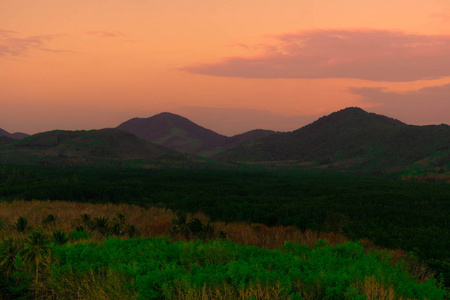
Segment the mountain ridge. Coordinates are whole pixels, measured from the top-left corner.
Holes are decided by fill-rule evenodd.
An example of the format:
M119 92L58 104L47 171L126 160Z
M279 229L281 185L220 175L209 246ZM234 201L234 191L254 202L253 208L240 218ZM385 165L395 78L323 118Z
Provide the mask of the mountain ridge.
M224 136L197 124L182 116L172 113L164 112L147 118L133 118L120 124L117 128L127 131L139 137L151 142L182 152L197 154L208 156L232 147L243 141L251 139L257 138L275 133L274 131L268 130L255 130L231 137Z
M29 136L28 134L20 132L10 133L5 130L4 130L0 128L0 137L4 136L15 139L21 139L26 137Z
M12 142L0 147L0 153L2 162L17 161L27 161L38 162L41 164L52 164L59 165L69 163L88 165L100 163L106 160L118 162L120 164L127 161L138 160L152 161L160 159L169 159L178 160L186 156L167 148L153 144L125 131L114 128L108 128L104 129L87 131L83 130L74 131L54 130L36 134L23 139Z
M450 125L434 125L422 126L408 125L398 120L381 115L367 112L359 108L351 107L332 113L296 130L262 138L254 142L246 142L234 147L215 157L219 159L256 162L273 161L295 161L299 163L309 163L316 166L325 165L343 168L364 167L378 168L384 170L424 163L436 167L450 166Z
M381 171L415 169L445 172L450 170L450 126L444 124L419 126L406 124L396 119L366 111L356 107L348 107L317 119L313 122L295 130L284 133L258 129L229 137L220 134L196 124L185 117L166 112L147 118L134 118L124 122L115 128L86 131L52 131L31 136L21 140L13 140L9 137L3 135L0 140L0 161L4 161L6 156L18 158L13 152L50 158L85 158L127 160L136 158L145 159L157 159L158 155L152 154L164 152L166 156L180 157L181 153L199 154L220 162L245 163L259 163L282 162L286 165L294 166L327 167L344 170L362 170Z

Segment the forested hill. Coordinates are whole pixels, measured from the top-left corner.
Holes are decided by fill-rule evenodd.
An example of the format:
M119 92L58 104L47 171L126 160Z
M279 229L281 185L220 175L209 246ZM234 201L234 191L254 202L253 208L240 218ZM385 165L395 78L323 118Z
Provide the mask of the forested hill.
M179 159L186 156L173 150L169 149L150 143L135 136L127 132L117 129L101 129L103 130L79 131L66 131L58 130L41 133L8 144L0 147L0 157L2 163L34 164L34 163L59 165L74 164L89 165L98 163L102 161L114 160L120 164L132 160L150 161L160 159Z
M403 168L415 164L436 168L448 167L450 160L450 126L446 125L415 126L405 124L400 121L380 115L369 113L359 108L347 108L321 118L314 122L295 131L270 136L236 146L219 157L223 159L243 161L273 161L294 160L300 162L310 162L316 165L330 165L342 169L364 166L368 166L382 170L393 169L397 167Z
M184 153L193 153L205 156L208 156L230 148L242 142L274 134L276 132L269 130L255 130L231 137L222 135L198 125L186 118L172 113L164 112L148 118L133 118L119 125L117 128L130 132L143 139Z
M0 146L5 145L11 143L15 141L14 139L6 136L0 136Z

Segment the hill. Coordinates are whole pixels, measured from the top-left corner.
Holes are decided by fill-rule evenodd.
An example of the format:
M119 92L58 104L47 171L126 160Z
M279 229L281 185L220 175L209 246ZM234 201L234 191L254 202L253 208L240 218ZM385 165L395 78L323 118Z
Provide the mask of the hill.
M16 140L10 137L4 136L0 136L0 146L5 145L11 143L15 141Z
M208 156L230 148L244 141L275 133L269 130L256 130L232 137L221 135L213 131L200 126L184 117L175 114L164 112L148 118L133 118L119 125L117 128L124 130L148 141L185 153L193 153Z
M252 140L258 139L264 137L274 134L278 133L277 132L270 130L256 129L241 134L235 135L229 138L228 139L226 148L230 148L240 144L247 141Z
M412 126L388 117L367 112L359 108L352 107L344 109L321 118L314 122L295 131L270 136L236 146L218 157L230 160L247 161L292 161L314 165L326 165L344 169L364 166L373 169L383 170L401 168L415 164L426 167L437 168L449 167L450 159L450 125Z
M12 134L0 128L0 137L6 136L7 137L15 139L20 139L24 138L28 136L29 135L24 133L18 132Z
M33 163L59 165L76 164L87 165L96 164L100 162L114 161L120 164L132 160L143 160L148 161L160 159L179 159L185 156L176 151L152 144L120 129L100 129L102 130L78 131L66 131L58 130L35 134L24 139L10 143L0 148L0 157L3 163Z

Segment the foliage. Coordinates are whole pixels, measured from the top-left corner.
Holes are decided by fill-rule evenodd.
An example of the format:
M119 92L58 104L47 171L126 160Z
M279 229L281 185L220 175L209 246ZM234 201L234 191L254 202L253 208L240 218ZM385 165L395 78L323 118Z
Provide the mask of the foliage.
M37 296L39 289L39 272L40 266L44 266L48 264L51 252L51 245L49 237L40 230L33 230L25 241L23 251L22 249L20 253L24 264L29 266L30 271L34 265L35 271L35 283L34 281L35 296Z
M62 245L66 244L69 240L69 239L65 231L63 230L56 230L52 232L53 240L57 245Z
M186 239L195 238L199 238L204 241L215 238L215 232L214 228L210 223L204 224L197 218L192 219L188 223L188 217L186 213L178 212L177 217L178 218L172 219L171 224L170 233L172 237L179 235L183 236Z
M125 295L129 298L150 299L174 299L215 298L226 297L230 298L287 299L353 299L358 296L379 297L386 292L398 297L421 299L443 299L446 292L434 285L435 281L431 279L421 284L413 280L406 272L383 261L375 254L365 254L360 244L351 242L336 246L324 245L312 249L296 243L287 243L283 248L271 251L252 246L240 246L226 241L202 242L180 242L172 243L166 239L145 239L139 238L129 240L109 239L101 245L89 244L80 244L55 248L54 253L58 263L53 264L51 275L48 280L48 289L62 298L72 298L77 295L88 296L92 291ZM120 285L111 284L119 278L123 281Z
M101 216L102 217L98 217L93 220L93 228L98 230L101 234L106 234L108 230L109 222L107 217Z
M74 241L85 240L90 238L91 236L92 235L82 230L75 230L68 234L68 236L69 240Z
M19 250L19 246L16 241L11 238L10 236L10 238L4 241L0 244L0 273L4 273L8 276L9 276L14 272L15 268L14 263L18 254Z
M380 246L412 251L435 268L435 272L444 274L446 285L450 287L450 273L447 266L450 262L450 228L449 207L450 190L446 184L436 183L406 182L391 178L373 177L361 177L341 173L294 170L263 170L257 167L250 167L239 170L115 169L100 169L82 168L74 169L19 167L1 166L0 171L0 193L2 200L25 199L63 200L96 203L129 203L147 207L155 204L178 211L191 212L202 212L215 221L261 223L270 226L294 226L302 230L327 231L344 234L354 240L368 238ZM101 234L94 227L93 217L89 217L79 225L90 234ZM116 222L113 216L109 216L108 228L103 235L112 234L109 230ZM128 235L128 224L121 228L121 235Z
M15 222L13 227L19 232L22 232L26 231L29 227L28 228L28 223L27 218L23 217L19 217L16 222Z
M101 299L109 298L132 299L164 298L169 299L229 298L258 299L309 299L313 298L352 299L365 297L369 299L382 298L386 295L394 297L439 299L444 293L441 276L437 282L418 259L399 250L379 250L367 241L361 243L349 243L333 233L319 234L308 231L302 233L290 226L268 227L262 224L224 223L207 222L204 215L179 214L173 223L187 224L190 228L189 242L179 241L181 234L171 238L135 238L126 240L107 237L96 231L92 233L74 230L69 235L70 239L62 247L56 241L65 235L65 231L46 228L32 232L26 241L10 239L0 244L1 257L8 256L10 246L29 249L32 244L40 244L32 241L45 239L52 249L52 256L48 252L40 264L27 259L25 251L13 250L13 272L0 272L0 294L13 298L32 298L28 291L34 291L34 297L66 299L80 298ZM34 214L27 214L31 220L38 220L36 207L44 207L48 213L53 206L60 207L65 204L65 212L72 212L72 220L68 220L64 215L58 214L58 220L66 220L74 228L78 222L82 222L70 207L80 205L51 202L28 202L19 201L18 205L26 204ZM112 211L104 215L104 208L110 209L111 205L84 205L88 211L95 211L95 215L113 219L113 227L119 222ZM212 233L212 238L216 237L214 227L226 229L230 240L202 241L209 240L204 234ZM163 213L174 218L174 214L167 210L154 212L159 218ZM16 202L3 207L6 212L15 210ZM246 244L259 245L264 248L272 245L271 250L258 247L242 246ZM302 242L288 242L282 247L279 243L279 239ZM52 232L54 243L50 243L50 237L44 232ZM128 220L137 220L133 212ZM136 228L125 223L123 228ZM130 212L124 204L120 208ZM10 231L14 236L21 236L16 232ZM147 209L137 209L143 214ZM224 238L223 234L218 233L217 237ZM164 233L169 234L169 226Z
M56 219L56 217L52 214L47 215L43 220L42 223L43 226L47 226L55 223Z

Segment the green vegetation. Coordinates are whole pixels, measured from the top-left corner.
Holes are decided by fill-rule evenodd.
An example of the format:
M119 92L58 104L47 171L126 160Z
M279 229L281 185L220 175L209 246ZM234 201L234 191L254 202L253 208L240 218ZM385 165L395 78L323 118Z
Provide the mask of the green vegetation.
M27 232L0 230L0 299L74 299L78 298L101 299L385 299L444 299L446 293L442 279L415 258L399 250L381 250L366 240L359 242L349 242L342 236L331 233L320 234L309 231L302 232L290 226L267 227L261 224L210 222L204 215L176 214L166 209L152 207L147 209L129 205L90 204L56 201L14 201L10 203L0 203L2 218L6 225L13 223L19 209L31 221L30 228L40 224L52 214L53 226L46 226ZM138 238L125 238L130 228L134 228ZM72 231L67 237L66 231Z
M393 249L398 248L411 251L430 266L438 275L443 274L446 286L450 286L450 219L448 215L450 208L450 191L447 184L408 182L390 178L358 177L349 174L292 170L265 171L258 169L237 170L115 169L97 169L23 168L2 166L0 170L0 195L4 201L42 199L97 203L125 203L136 204L144 207L153 206L184 212L202 212L215 221L260 223L272 226L295 226L303 231L307 229L342 234L353 240L368 238L377 245ZM83 228L66 230L68 241L85 241L92 238L91 228L96 228L96 235L106 236L112 232L120 232L122 236L136 236L136 229L128 226L137 224L121 225L120 216L93 215L84 217L86 222L78 225ZM172 225L174 234L196 230L196 225L178 218ZM24 222L17 219L10 223L0 220L7 227ZM52 230L60 229L49 222L45 226ZM169 222L164 224L168 234L171 226ZM54 213L57 224L60 217ZM30 230L26 224L25 235ZM43 225L41 221L32 227ZM43 215L42 220L50 213Z
M291 161L291 164L297 163L309 163L317 167L324 167L359 172L363 174L383 174L387 172L395 172L399 170L414 171L424 171L432 173L445 172L450 172L450 125L412 126L384 116L366 112L358 108L348 108L323 117L314 122L295 131L265 137L261 139L240 144L226 152L218 155L218 158L234 161Z
M245 247L224 241L202 242L182 242L172 243L167 239L138 239L126 240L110 239L101 244L67 246L54 248L55 261L48 279L49 289L62 298L72 298L79 293L83 296L107 294L113 292L123 299L139 298L144 299L199 299L206 296L211 297L217 296L225 298L290 299L350 299L370 293L380 296L384 293L391 294L397 298L424 299L443 299L445 292L434 285L435 280L429 280L423 284L416 283L406 272L381 260L382 253L366 255L359 244L353 242L331 248L326 242L318 242L314 250L292 242L280 249L271 251L249 246ZM113 284L118 280L122 281L120 285ZM91 280L92 275L97 281ZM91 281L90 285L83 283Z
M0 154L2 163L6 163L18 165L48 165L68 167L73 166L87 166L94 165L99 166L120 167L130 163L139 163L143 165L155 163L161 163L161 161L168 160L175 163L181 161L186 160L187 156L173 150L156 145L141 139L127 132L117 129L100 129L102 130L78 131L64 131L58 130L40 133L9 143L2 145L0 142Z
M5 255L5 265L0 276L5 276L2 294L8 297L30 297L33 290L35 298L70 299L82 298L97 299L113 298L122 299L219 299L444 299L446 292L435 279L431 278L421 283L404 270L405 261L393 262L385 250L364 254L364 249L359 243L347 242L342 245L332 246L326 241L318 240L312 249L297 243L286 243L284 247L274 250L263 249L253 246L242 246L226 241L208 241L174 242L167 238L108 239L104 241L60 246L48 243L48 238L39 231L33 231L26 241L22 251L11 250L13 256ZM9 249L17 247L9 239L0 245L0 249ZM14 267L14 276L10 275Z

